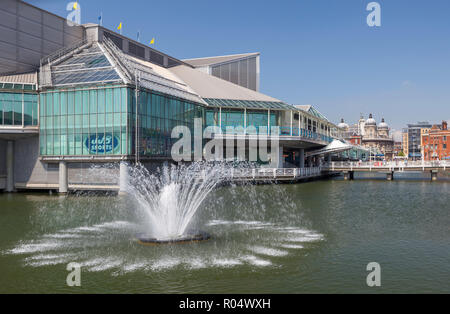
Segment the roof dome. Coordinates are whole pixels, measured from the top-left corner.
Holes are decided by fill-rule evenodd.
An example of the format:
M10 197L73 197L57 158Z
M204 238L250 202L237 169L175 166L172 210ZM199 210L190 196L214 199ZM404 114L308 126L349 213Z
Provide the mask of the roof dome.
M386 123L384 117L381 122L378 127L378 128L387 129L389 128L388 124Z
M366 127L368 125L375 125L376 127L376 123L375 118L374 120L372 114L370 114L368 119L367 119L365 123Z
M345 123L343 118L342 118L340 123L338 125L339 128L348 129L349 127L349 125Z

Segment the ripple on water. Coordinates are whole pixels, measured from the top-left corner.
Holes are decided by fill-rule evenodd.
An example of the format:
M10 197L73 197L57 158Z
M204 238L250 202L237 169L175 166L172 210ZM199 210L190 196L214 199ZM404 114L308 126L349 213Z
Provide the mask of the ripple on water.
M40 239L22 242L4 254L31 255L24 258L25 266L40 267L77 262L89 272L96 272L113 271L114 276L140 271L149 272L169 271L174 268L180 267L193 270L207 268L229 268L250 265L254 267L266 267L283 262L280 259L304 247L302 243L320 241L324 239L323 235L310 230L293 227L285 227L261 221L247 221L211 220L205 225L210 226L223 226L228 229L243 229L255 236L245 237L232 245L238 245L225 256L222 248L213 248L200 246L196 255L188 253L184 250L171 250L170 255L160 255L154 253L163 251L168 247L148 247L144 250L136 250L136 246L132 245L133 253L129 253L130 244L129 239L139 227L135 224L124 221L114 221L105 223L62 230L49 234L42 235ZM116 251L110 250L111 246L119 246L123 248ZM116 236L125 232L127 236L125 240Z

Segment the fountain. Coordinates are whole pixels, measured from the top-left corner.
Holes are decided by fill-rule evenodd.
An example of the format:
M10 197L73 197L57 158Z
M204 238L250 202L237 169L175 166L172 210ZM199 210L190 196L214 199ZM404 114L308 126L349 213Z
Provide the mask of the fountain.
M219 165L211 165L204 163L193 163L188 165L174 166L167 166L157 170L156 173L151 173L142 165L129 167L129 178L126 192L136 201L138 209L147 231L137 235L138 243L149 245L194 242L208 240L211 236L204 232L191 229L194 216L202 202L211 191L226 178L226 167Z

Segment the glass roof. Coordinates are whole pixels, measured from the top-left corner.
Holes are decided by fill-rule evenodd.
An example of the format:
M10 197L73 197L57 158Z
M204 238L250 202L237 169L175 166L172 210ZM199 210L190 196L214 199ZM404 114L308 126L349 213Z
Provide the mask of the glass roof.
M241 100L219 99L205 98L206 103L210 106L215 107L234 108L238 108L245 109L243 108L252 109L265 109L286 110L296 110L296 108L290 105L281 102L259 101Z
M68 59L56 65L51 67L52 83L55 86L100 82L112 82L121 81L120 77L116 71L97 44L96 43L91 46L72 56Z
M328 119L316 109L312 106L311 106L308 111L308 112L317 117L328 121Z

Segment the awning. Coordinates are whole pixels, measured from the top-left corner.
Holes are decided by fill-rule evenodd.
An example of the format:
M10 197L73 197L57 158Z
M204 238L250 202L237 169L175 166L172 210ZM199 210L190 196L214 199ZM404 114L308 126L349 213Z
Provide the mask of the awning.
M328 154L333 153L337 153L355 149L367 151L369 150L359 146L356 146L346 143L336 139L329 144L323 148L315 151L307 152L306 155L307 157L312 156Z

